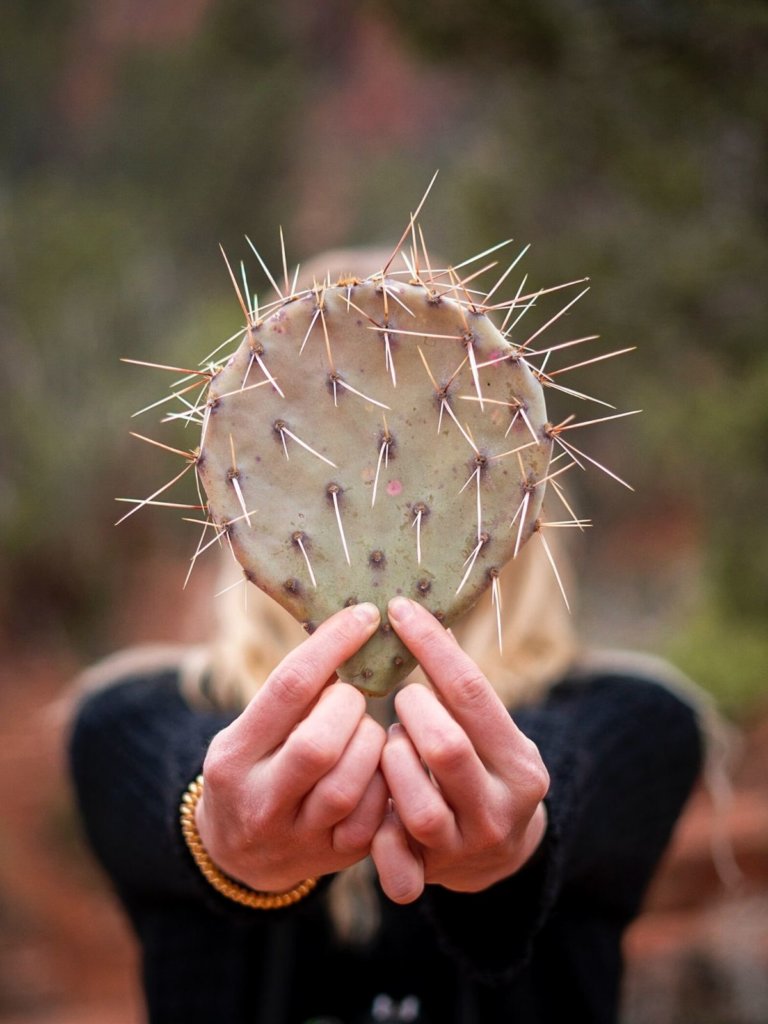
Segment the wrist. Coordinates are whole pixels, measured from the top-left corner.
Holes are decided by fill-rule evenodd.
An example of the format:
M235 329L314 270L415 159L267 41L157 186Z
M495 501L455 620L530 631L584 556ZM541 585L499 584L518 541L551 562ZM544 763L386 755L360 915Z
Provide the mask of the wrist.
M224 872L213 860L202 839L199 831L197 814L202 798L204 786L203 777L199 775L189 786L183 795L180 807L180 825L185 842L201 874L215 890L230 900L254 909L276 909L288 906L302 899L316 887L318 880L314 877L306 878L291 887L277 891L253 889ZM200 813L204 821L204 812Z

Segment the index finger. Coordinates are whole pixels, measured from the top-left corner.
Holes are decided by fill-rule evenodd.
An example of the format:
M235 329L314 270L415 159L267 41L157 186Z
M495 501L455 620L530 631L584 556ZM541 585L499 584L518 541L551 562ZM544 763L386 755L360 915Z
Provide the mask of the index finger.
M359 649L371 636L379 624L380 614L375 604L365 602L341 610L324 622L314 633L287 655L271 673L238 719L240 739L246 744L250 755L255 758L261 757L278 746L304 717L338 666Z
M507 763L515 754L514 741L518 740L521 748L526 742L500 698L474 661L463 651L455 640L426 608L406 598L398 597L389 601L388 614L389 620L401 639L418 660L430 679L436 692L469 737L484 764L496 766Z

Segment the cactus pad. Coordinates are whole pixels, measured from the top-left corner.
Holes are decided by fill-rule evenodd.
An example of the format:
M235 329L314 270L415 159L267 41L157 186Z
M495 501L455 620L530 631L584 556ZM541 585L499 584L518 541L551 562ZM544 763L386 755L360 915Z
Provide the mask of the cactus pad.
M279 298L260 309L247 303L230 269L245 320L235 351L222 361L192 372L174 394L185 405L180 417L201 426L200 447L183 454L205 489L206 527L228 542L245 575L311 631L342 606L370 600L382 611L382 626L357 654L340 667L338 675L372 696L387 694L415 665L386 619L387 600L400 593L424 604L445 626L453 623L491 587L500 626L499 572L537 532L558 575L541 527L589 525L574 515L555 476L588 462L622 480L567 440L569 430L602 420L574 423L571 415L555 427L548 421L543 389L550 386L580 399L599 401L555 383L554 375L592 361L545 373L550 353L593 338L582 338L536 350L532 342L578 300L579 294L521 343L510 340L515 325L547 289L504 302L490 301L509 269L489 292L469 287L479 271L460 277L457 269L432 270L423 240L415 242L415 215L394 253L378 272L362 277L325 278L302 290L291 284L284 258L284 288L266 271ZM549 480L571 516L565 523L542 523L541 505ZM135 502L129 514L146 504L174 504L156 500L185 470L145 500ZM410 258L400 251L408 233L414 240ZM194 558L210 545L205 529ZM203 382L194 402L183 397ZM407 269L392 269L399 252ZM550 469L555 446L562 463Z
M310 630L344 605L370 599L382 610L383 627L339 673L370 694L387 693L414 665L385 619L387 599L400 593L420 601L447 625L473 605L535 528L552 448L541 383L483 311L422 282L377 275L318 287L283 302L265 318L248 326L237 352L211 381L198 467L213 520L224 528L248 576Z

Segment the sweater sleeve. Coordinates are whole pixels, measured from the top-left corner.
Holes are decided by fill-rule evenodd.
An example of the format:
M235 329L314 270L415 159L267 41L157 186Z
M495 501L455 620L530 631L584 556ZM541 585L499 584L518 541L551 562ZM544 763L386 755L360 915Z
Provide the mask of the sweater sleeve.
M233 715L192 709L180 695L176 673L171 671L153 676L127 678L83 698L75 716L69 742L69 759L76 800L89 844L133 918L138 907L192 901L210 911L243 922L254 922L254 911L238 905L214 891L200 873L184 843L179 824L179 804L190 781L199 773L211 738L232 720Z
M616 675L559 684L541 705L520 710L514 718L524 732L537 743L552 780L546 800L549 819L548 831L537 853L521 871L478 894L462 894L434 886L428 888L423 907L437 929L443 947L474 976L493 984L511 980L530 959L537 941L551 923L570 912L606 922L617 935L638 912L642 898L700 769L703 745L695 710L665 687L648 680Z

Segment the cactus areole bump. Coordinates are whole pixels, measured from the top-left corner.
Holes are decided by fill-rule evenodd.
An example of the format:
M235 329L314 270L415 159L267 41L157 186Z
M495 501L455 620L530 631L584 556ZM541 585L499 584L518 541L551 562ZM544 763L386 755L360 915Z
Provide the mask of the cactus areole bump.
M413 667L415 662L386 621L386 605L391 596L403 594L422 603L446 625L468 610L535 529L552 450L541 383L484 311L451 285L382 274L320 286L286 299L261 320L250 323L236 352L210 382L198 467L212 521L223 527L248 577L310 630L343 606L364 600L376 603L382 612L382 627L338 673L369 694L387 694Z

